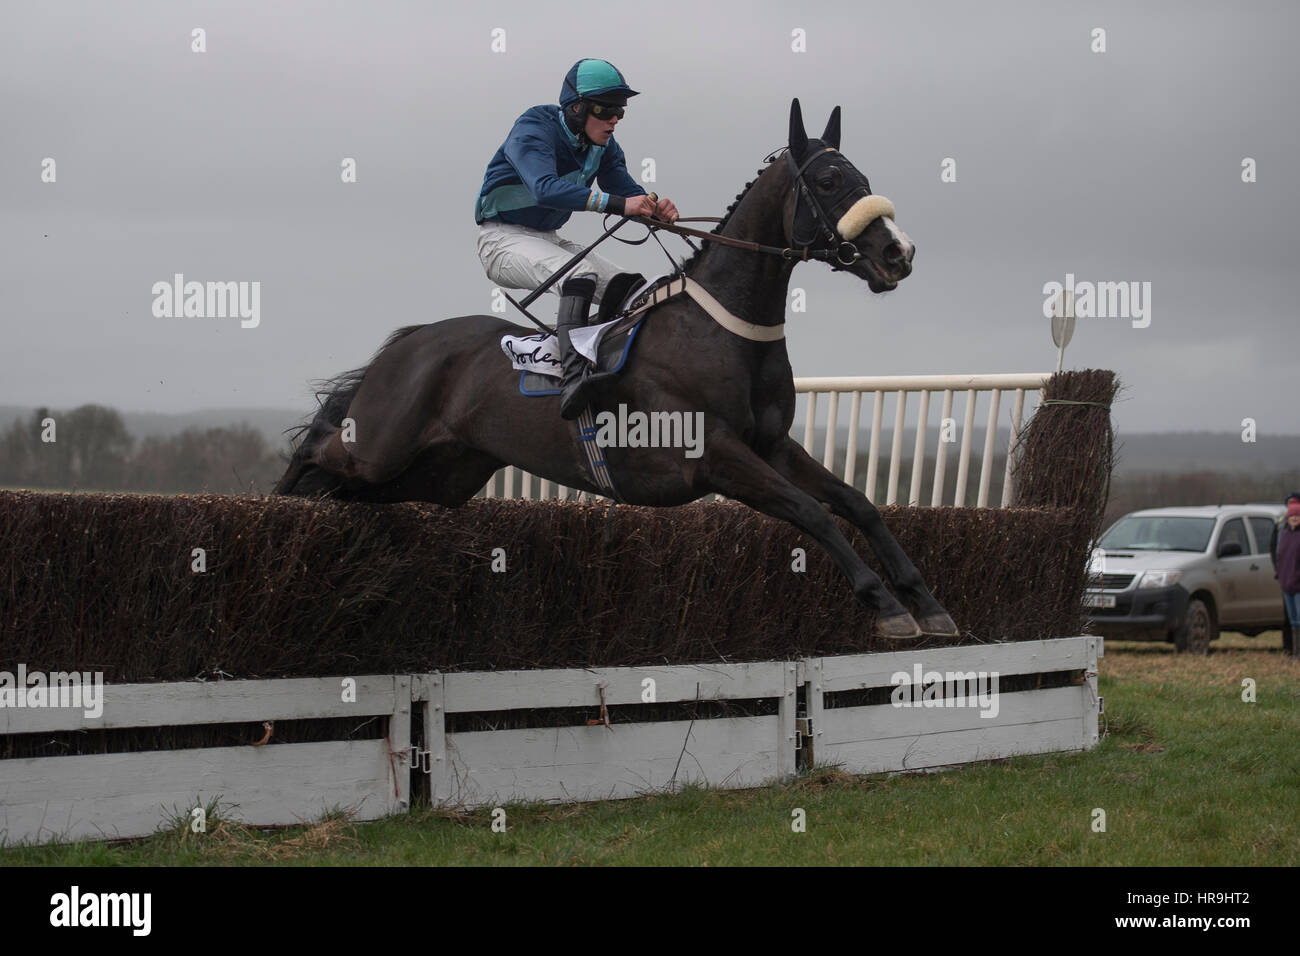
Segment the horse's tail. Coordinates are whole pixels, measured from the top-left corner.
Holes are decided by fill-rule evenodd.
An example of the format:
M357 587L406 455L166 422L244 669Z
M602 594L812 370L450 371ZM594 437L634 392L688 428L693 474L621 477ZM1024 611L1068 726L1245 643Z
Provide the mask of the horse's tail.
M330 379L313 382L318 408L312 416L287 430L291 451L286 472L274 488L273 494L318 494L338 490L343 480L306 461L321 442L340 428L353 399L378 355L390 346L423 326L413 325L401 328L392 333L367 365L344 372Z

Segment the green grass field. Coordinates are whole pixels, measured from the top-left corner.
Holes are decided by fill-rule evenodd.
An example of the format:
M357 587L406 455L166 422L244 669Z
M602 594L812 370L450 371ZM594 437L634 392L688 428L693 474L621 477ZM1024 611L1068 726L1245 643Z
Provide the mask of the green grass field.
M1251 639L1228 633L1205 659L1175 655L1169 645L1109 641L1099 680L1106 704L1104 740L1093 752L1000 760L937 773L856 778L828 767L784 786L728 792L697 789L631 800L567 806L506 805L506 832L493 832L491 812L458 813L425 808L377 823L356 824L337 816L303 827L260 831L217 820L201 835L178 826L145 840L1 850L0 865L660 865L683 866L856 864L881 865L1300 865L1300 661L1283 655L1277 631ZM1256 703L1242 702L1244 678L1255 681ZM1093 832L1094 808L1106 811L1106 832ZM795 809L806 813L806 833L792 830Z

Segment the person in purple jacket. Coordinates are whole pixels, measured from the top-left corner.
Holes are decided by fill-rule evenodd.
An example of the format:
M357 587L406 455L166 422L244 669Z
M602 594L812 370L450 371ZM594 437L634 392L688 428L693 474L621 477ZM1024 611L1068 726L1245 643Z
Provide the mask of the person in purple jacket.
M671 200L652 200L627 172L625 155L613 135L630 97L638 95L614 66L604 60L587 58L574 63L564 80L558 105L534 106L521 115L488 166L475 205L475 221L479 226L478 255L490 280L507 288L534 290L584 247L557 235L573 212L586 211L632 216L651 215L673 222L679 215ZM589 387L601 377L588 375L587 361L571 347L570 330L585 325L591 301L600 302L622 270L593 251L577 264L562 287L556 334L562 351L563 389L560 412L567 419L576 418L586 404ZM620 292L633 283L626 281L616 284Z
M1300 501L1291 501L1288 506L1286 520L1278 532L1276 555L1277 577L1282 590L1287 614L1294 638L1300 626Z
M1300 643L1295 640L1296 636L1290 623L1284 603L1282 635L1283 649L1294 656L1300 657ZM1270 555L1274 569L1275 580L1277 576L1278 560L1277 548L1278 538L1282 528L1287 525L1288 520L1285 515L1276 521L1272 530L1269 546ZM1300 502L1300 491L1292 491L1282 503L1289 507L1292 502Z

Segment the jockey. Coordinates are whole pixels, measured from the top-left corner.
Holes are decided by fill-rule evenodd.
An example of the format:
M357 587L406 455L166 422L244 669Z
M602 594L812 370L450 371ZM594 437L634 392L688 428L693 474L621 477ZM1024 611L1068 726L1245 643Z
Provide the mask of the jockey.
M613 130L623 116L627 100L639 93L629 88L620 72L605 60L587 58L577 61L565 76L558 105L534 106L521 115L489 164L475 206L475 221L480 227L476 250L490 280L508 288L534 290L584 247L558 236L557 231L576 210L631 216L656 216L672 223L679 215L671 200L653 200L628 173L623 150L613 138ZM590 375L587 361L573 349L569 334L572 328L585 326L590 301L600 302L621 269L593 251L572 268L572 278L547 290L561 295L556 333L562 351L563 389L560 413L567 419L575 419L586 405L589 387L602 377ZM619 291L629 291L626 281L618 283Z

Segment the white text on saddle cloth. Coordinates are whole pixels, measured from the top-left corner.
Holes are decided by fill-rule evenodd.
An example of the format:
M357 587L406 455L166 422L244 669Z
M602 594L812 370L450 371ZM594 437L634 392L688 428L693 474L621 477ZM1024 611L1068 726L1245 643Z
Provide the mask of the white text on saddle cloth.
M502 350L511 361L514 369L559 377L561 369L561 358L559 345L555 334L545 335L539 333L531 336L503 336L501 343ZM569 334L576 350L594 364L600 340L604 333L616 320L600 324L575 329Z

